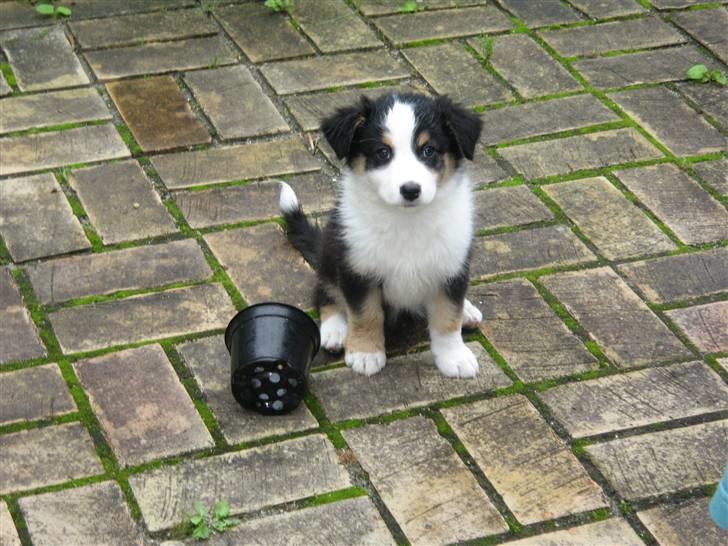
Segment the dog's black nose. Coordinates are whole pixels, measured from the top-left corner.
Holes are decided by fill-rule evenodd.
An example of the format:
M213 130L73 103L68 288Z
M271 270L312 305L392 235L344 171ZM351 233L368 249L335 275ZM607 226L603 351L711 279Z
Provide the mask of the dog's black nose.
M412 201L416 200L419 196L421 192L421 186L414 182L407 182L400 187L400 192L403 197L408 201Z

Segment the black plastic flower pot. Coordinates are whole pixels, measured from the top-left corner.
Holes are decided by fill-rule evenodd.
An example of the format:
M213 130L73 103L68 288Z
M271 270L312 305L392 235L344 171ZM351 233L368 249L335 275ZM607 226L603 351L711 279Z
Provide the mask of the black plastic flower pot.
M239 312L230 322L225 333L225 342L231 358L231 389L235 398L243 407L268 415L286 414L295 409L305 397L311 363L320 346L320 334L317 324L302 311L290 305L270 302L253 305Z

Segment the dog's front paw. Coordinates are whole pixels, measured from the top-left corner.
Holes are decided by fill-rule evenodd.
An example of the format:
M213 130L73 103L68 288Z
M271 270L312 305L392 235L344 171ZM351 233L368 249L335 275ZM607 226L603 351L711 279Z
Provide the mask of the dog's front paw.
M482 320L483 316L480 310L476 307L467 299L464 301L463 314L463 327L467 329L473 329L477 328L479 324Z
M386 356L384 352L373 352L369 353L365 352L355 352L351 353L347 352L345 356L345 363L355 372L369 376L371 376L383 369L386 363Z
M479 364L473 352L460 340L460 344L452 344L446 348L438 349L433 346L433 353L436 365L442 374L448 377L459 378L471 378L477 376L479 369Z
M334 314L321 323L321 346L327 351L337 353L343 349L347 334L347 322L345 317L340 314Z

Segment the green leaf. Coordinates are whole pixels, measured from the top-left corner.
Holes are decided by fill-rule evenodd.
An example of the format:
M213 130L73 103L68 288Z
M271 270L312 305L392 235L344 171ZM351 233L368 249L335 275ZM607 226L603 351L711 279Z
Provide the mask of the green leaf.
M209 516L209 512L207 508L200 501L196 501L194 504L195 512L196 510L197 514L204 518L210 517Z
M37 13L38 13L45 16L51 16L55 13L55 9L52 5L43 3L45 4L38 4L35 8Z
M230 509L228 501L224 500L217 503L214 508L214 513L215 517L220 518L226 518L230 513Z
M195 516L190 517L189 521L194 525L196 526L200 524L200 523L204 521L204 519L203 517L199 515L195 515Z
M205 540L209 538L210 534L210 530L206 523L204 522L195 528L192 533L192 537L201 540Z
M711 78L717 83L723 86L728 85L728 78L722 71L718 70L715 70L711 72Z
M708 70L706 66L701 64L697 64L690 68L687 72L687 76L689 79L696 80L707 81L703 79L708 75Z
M264 5L275 12L280 12L281 10L280 0L265 0Z
M399 8L399 12L404 13L411 13L416 12L418 8L417 4L415 0L406 0Z
M224 523L226 527L232 527L238 525L240 522L240 520L236 518L227 518L222 522Z
M216 531L221 533L225 531L226 527L225 523L223 521L214 519L211 523L212 526Z
M55 9L56 13L62 16L67 17L71 16L72 12L70 11L72 10L67 7L63 6L60 6Z

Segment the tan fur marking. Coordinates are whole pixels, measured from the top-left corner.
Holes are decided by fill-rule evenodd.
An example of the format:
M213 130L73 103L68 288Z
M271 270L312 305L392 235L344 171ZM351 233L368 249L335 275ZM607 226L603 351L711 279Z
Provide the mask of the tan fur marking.
M443 156L443 170L439 174L438 185L442 185L446 183L451 179L455 172L455 158L449 153L445 153Z
M322 324L324 322L333 316L341 313L341 309L335 304L331 304L329 305L325 305L321 307L320 312L320 318Z
M427 143L430 138L430 134L429 131L424 131L419 134L419 135L416 142L418 148L423 146Z
M393 141L389 132L383 134L382 138L382 142L386 145L393 149L394 147Z
M365 174L365 169L366 161L364 156L356 156L352 161L351 165L351 169L353 173L360 176Z
M385 348L384 341L384 312L382 302L381 289L377 288L371 290L363 303L361 312L355 313L351 308L347 309L349 329L346 344L346 351L350 353L365 352L363 353L384 352Z
M463 301L458 305L453 302L441 289L431 303L429 318L429 324L430 328L439 334L447 334L461 330L463 318Z

